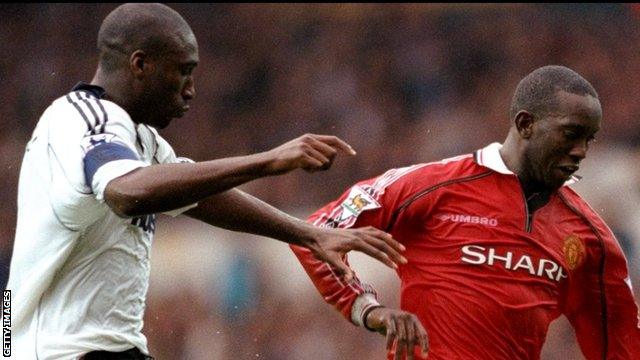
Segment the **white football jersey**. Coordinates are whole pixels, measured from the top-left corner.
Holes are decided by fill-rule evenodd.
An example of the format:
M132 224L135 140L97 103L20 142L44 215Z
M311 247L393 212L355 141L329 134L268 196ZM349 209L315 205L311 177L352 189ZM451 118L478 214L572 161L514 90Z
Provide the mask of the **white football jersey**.
M187 161L177 157L169 144L150 126L134 123L124 109L114 103L100 98L104 92L101 88L81 83L70 93L54 101L42 115L26 148L19 179L17 229L7 289L12 290L12 358L22 360L75 359L92 350L122 351L136 347L148 354L146 338L141 332L149 278L150 250L155 227L155 215L133 218L121 218L110 209L103 199L104 190L109 181L138 168L154 164ZM190 207L186 207L171 214L176 215Z

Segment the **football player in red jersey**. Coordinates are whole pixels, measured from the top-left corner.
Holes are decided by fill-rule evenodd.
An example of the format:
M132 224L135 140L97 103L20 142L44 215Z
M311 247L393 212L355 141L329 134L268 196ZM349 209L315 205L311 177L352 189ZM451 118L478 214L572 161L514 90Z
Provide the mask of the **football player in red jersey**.
M397 270L401 283L401 310L387 308L379 304L373 288L357 279L346 283L336 276L329 266L312 258L308 250L292 247L322 296L354 324L387 334L389 359L424 359L424 336L420 323L425 327L429 336L429 359L539 359L550 322L562 315L566 316L574 328L580 348L587 359L640 359L640 327L625 257L611 230L580 196L567 186L578 180L576 172L601 124L602 112L597 93L589 82L572 70L561 66L545 66L534 71L521 80L514 94L510 111L512 125L503 144L495 143L470 154L435 162L391 170L378 177L360 182L312 215L309 220L318 226L342 228L372 226L387 231L406 246L407 263Z

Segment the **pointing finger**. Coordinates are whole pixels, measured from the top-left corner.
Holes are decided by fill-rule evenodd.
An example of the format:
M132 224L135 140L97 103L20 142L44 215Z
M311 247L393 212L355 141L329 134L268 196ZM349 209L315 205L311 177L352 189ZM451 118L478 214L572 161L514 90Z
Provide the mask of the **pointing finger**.
M318 140L335 148L339 149L348 154L352 155L356 155L355 150L347 143L339 138L335 136L327 135L314 135Z
M322 141L315 137L309 137L308 145L314 149L320 152L325 156L330 159L334 158L336 155L338 150L336 147Z

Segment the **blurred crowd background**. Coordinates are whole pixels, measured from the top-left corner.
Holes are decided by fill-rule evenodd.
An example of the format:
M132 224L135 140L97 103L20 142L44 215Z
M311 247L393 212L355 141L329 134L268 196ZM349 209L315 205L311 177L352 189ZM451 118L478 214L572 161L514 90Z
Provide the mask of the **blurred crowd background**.
M337 135L353 145L359 155L338 157L331 171L313 174L295 172L282 177L261 179L241 188L292 214L304 218L358 180L376 176L389 169L470 152L505 137L509 124L508 109L517 81L537 67L549 64L567 65L587 78L599 92L604 111L604 125L580 172L585 178L574 186L609 223L627 254L634 283L640 289L638 252L640 248L640 84L640 12L637 6L625 4L530 4L508 5L458 4L181 4L170 5L188 19L199 41L201 63L195 72L197 95L190 112L161 132L179 154L197 161L264 151L307 132ZM276 241L219 230L188 219L160 217L152 257L152 276L144 328L152 353L159 359L244 359L305 360L384 359L384 338L352 325L322 301L287 246ZM24 147L43 109L80 81L91 81L97 61L95 43L101 20L116 6L112 4L1 4L0 9L0 100L0 280L6 281L15 228L17 180ZM376 286L384 303L397 306L399 284L394 272L355 253L352 262L360 277ZM542 359L581 359L571 327L562 318L551 326Z

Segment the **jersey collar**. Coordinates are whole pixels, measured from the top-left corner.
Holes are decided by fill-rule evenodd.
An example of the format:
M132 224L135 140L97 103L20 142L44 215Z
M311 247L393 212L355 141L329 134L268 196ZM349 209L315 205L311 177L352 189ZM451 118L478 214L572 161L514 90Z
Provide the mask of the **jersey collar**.
M508 169L499 152L502 147L502 144L495 142L481 149L475 151L473 155L474 160L477 164L488 168L502 174L515 175L512 171ZM570 179L565 182L564 185L570 185L580 180L582 178L577 175L572 175Z
M85 91L89 92L96 97L100 99L104 96L105 92L106 92L105 89L99 86L85 83L81 81L74 86L71 91Z

